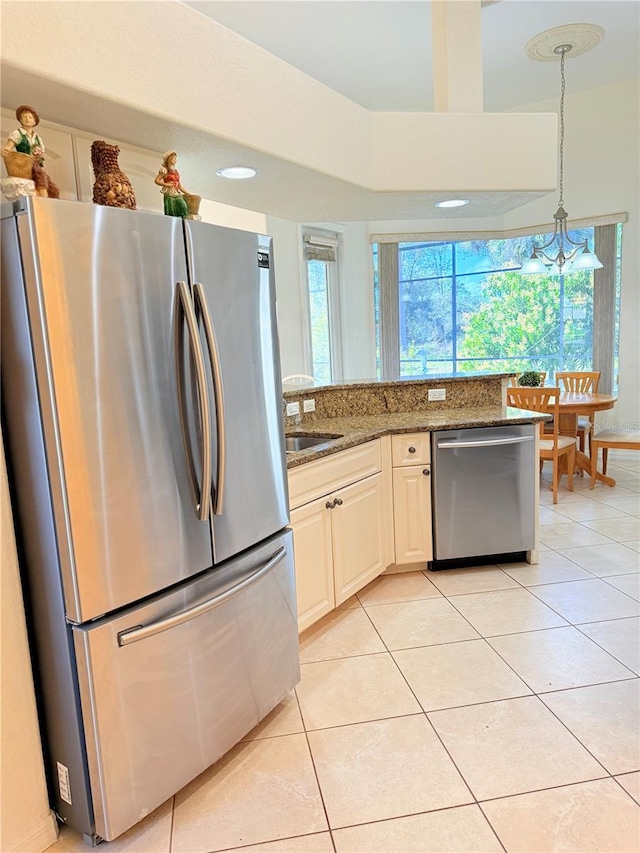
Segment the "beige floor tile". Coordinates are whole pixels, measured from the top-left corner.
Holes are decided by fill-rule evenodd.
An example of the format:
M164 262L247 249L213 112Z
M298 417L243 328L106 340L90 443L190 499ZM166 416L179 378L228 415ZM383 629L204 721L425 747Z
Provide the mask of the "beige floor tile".
M640 552L640 539L638 540L633 540L625 542L625 545L630 548L631 548L637 552Z
M334 853L334 849L330 832L300 836L256 845L244 846L238 850L238 853Z
M565 517L559 514L556 510L551 508L551 507L543 505L539 507L539 524L542 526L553 524L565 523ZM578 504L579 507L581 504Z
M640 616L623 619L583 624L579 625L579 630L583 632L627 667L637 674L640 674Z
M502 848L478 806L470 805L337 830L333 832L337 853L393 853L476 853L501 853Z
M358 593L358 597L362 605L367 606L379 604L386 604L440 597L438 590L421 571L381 576L375 580Z
M423 714L316 731L307 733L331 829L335 828L470 803L473 799L454 765L434 733Z
M295 693L292 692L257 726L242 739L248 741L268 737L278 736L303 732L304 729Z
M300 659L302 663L359 655L377 653L386 651L385 647L364 610L360 608L332 612L300 636Z
M212 768L197 778L176 795L171 853L208 853L242 845L255 844L292 836L321 832L328 829L305 734L296 734L239 744Z
M553 505L553 496L549 480L545 478L540 484L539 502L541 506L545 506L556 507L563 504L583 501L588 499L577 491L571 492L566 488L566 479L563 480L558 490L558 503ZM574 489L575 485L577 478L574 478Z
M590 501L583 503L566 504L556 509L556 513L560 518L560 522L564 518L566 523L566 518L579 522L591 520L619 517L622 515L622 511L615 508L608 503L595 501Z
M634 496L622 497L613 497L604 502L608 506L637 517L640 516L640 493Z
M492 636L563 626L567 624L565 620L543 604L526 589L516 589L457 596L453 601L454 605L483 637Z
M436 710L531 694L530 690L490 647L484 639L397 651L392 654L425 711Z
M588 579L592 576L588 571L578 566L567 557L550 549L539 553L539 562L535 564L529 564L525 562L500 565L500 568L522 585L526 587L541 584L560 582L582 579Z
M591 530L579 522L569 522L540 528L539 539L552 549L559 549L580 546L609 544L611 540L595 530Z
M598 501L606 501L613 497L635 497L639 491L626 485L618 485L613 488L597 482L594 490L589 492L590 499Z
M169 853L171 842L171 828L173 808L173 796L140 822L117 838L107 844L101 846L110 853ZM81 834L63 826L60 831L60 835L56 843L46 849L52 853L87 853L91 848L86 845Z
M301 667L302 678L296 689L306 729L310 730L419 713L421 709L390 654L386 653L306 664Z
M630 547L630 543L609 543L609 544L590 547L577 547L562 549L559 553L599 577L605 577L609 575L618 575L627 573L640 572L640 556Z
M563 722L611 774L640 771L640 680L636 678L630 681L623 681L586 687L543 695L541 699Z
M633 773L617 776L615 777L618 783L640 804L640 772Z
M532 593L571 623L580 623L621 618L640 615L640 604L612 587L599 578L558 584L536 586L531 589Z
M640 573L635 573L616 576L609 576L605 578L605 582L628 595L638 601L640 601Z
M495 566L489 567L473 567L433 572L429 575L433 583L445 596L453 596L464 594L514 588L519 586L512 578Z
M367 607L367 612L387 647L392 650L460 641L479 637L477 633L444 597L439 598L398 604Z
M336 607L336 610L357 609L361 608L361 604L356 595L353 595L344 602Z
M604 779L482 803L482 808L509 853L541 853L551 851L562 851L566 853L637 853L640 849L640 833L638 829L638 809L612 779Z
M577 629L568 627L491 638L489 643L535 693L539 693L622 679L633 678L635 674L620 663Z
M494 798L601 777L604 773L603 769L552 714L537 697L525 697L442 711L432 712L428 714L444 744L472 791L479 800Z
M638 539L640 535L640 519L629 516L615 518L605 519L583 522L586 527L617 542L633 541Z

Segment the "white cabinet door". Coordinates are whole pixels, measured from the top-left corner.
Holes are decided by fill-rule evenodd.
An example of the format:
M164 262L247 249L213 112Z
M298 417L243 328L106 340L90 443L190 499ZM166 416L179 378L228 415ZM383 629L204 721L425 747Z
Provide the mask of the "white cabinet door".
M383 483L383 475L379 473L333 493L330 498L337 501L335 508L331 510L333 532L335 591L335 604L339 605L381 573L386 567L385 505Z
M331 521L332 512L325 506L332 499L328 496L311 502L291 512L291 526L294 536L294 551L298 615L298 626L300 633L335 607Z
M429 466L417 465L393 469L394 518L395 538L395 564L407 564L432 560L431 479Z

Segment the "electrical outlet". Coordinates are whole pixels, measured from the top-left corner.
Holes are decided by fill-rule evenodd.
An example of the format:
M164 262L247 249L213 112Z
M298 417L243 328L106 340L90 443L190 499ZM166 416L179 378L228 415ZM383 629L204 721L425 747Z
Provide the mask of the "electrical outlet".
M287 403L286 408L286 415L291 416L300 414L300 402L290 402L292 403Z
M315 411L315 399L308 399L303 401L303 412L306 413Z
M442 401L446 400L446 389L443 388L439 389L433 388L428 390L428 401Z

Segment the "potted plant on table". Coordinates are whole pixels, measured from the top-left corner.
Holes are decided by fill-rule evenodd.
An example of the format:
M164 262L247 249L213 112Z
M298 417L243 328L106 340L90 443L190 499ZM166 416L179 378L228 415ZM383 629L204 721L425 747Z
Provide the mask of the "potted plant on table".
M541 387L541 378L540 372L529 370L531 371L526 371L521 374L518 380L518 385L526 387Z

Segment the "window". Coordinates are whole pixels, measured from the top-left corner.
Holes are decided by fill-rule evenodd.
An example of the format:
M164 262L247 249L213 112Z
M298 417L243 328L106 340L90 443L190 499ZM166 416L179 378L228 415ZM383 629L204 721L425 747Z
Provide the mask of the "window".
M306 267L309 313L310 342L312 371L316 384L328 384L342 377L342 364L340 342L340 319L337 262L338 242L337 235L317 232L305 232L303 236Z
M520 371L527 369L545 370L552 378L557 370L592 370L593 356L593 272L583 271L563 276L521 276L518 269L530 253L532 240L539 243L546 239L544 235L489 240L402 242L396 244L398 257L397 290L398 318L397 375L401 377L448 373ZM570 232L573 240L583 240L586 236L593 247L594 228L583 228ZM374 244L374 260L379 252ZM378 310L375 323L380 324Z

